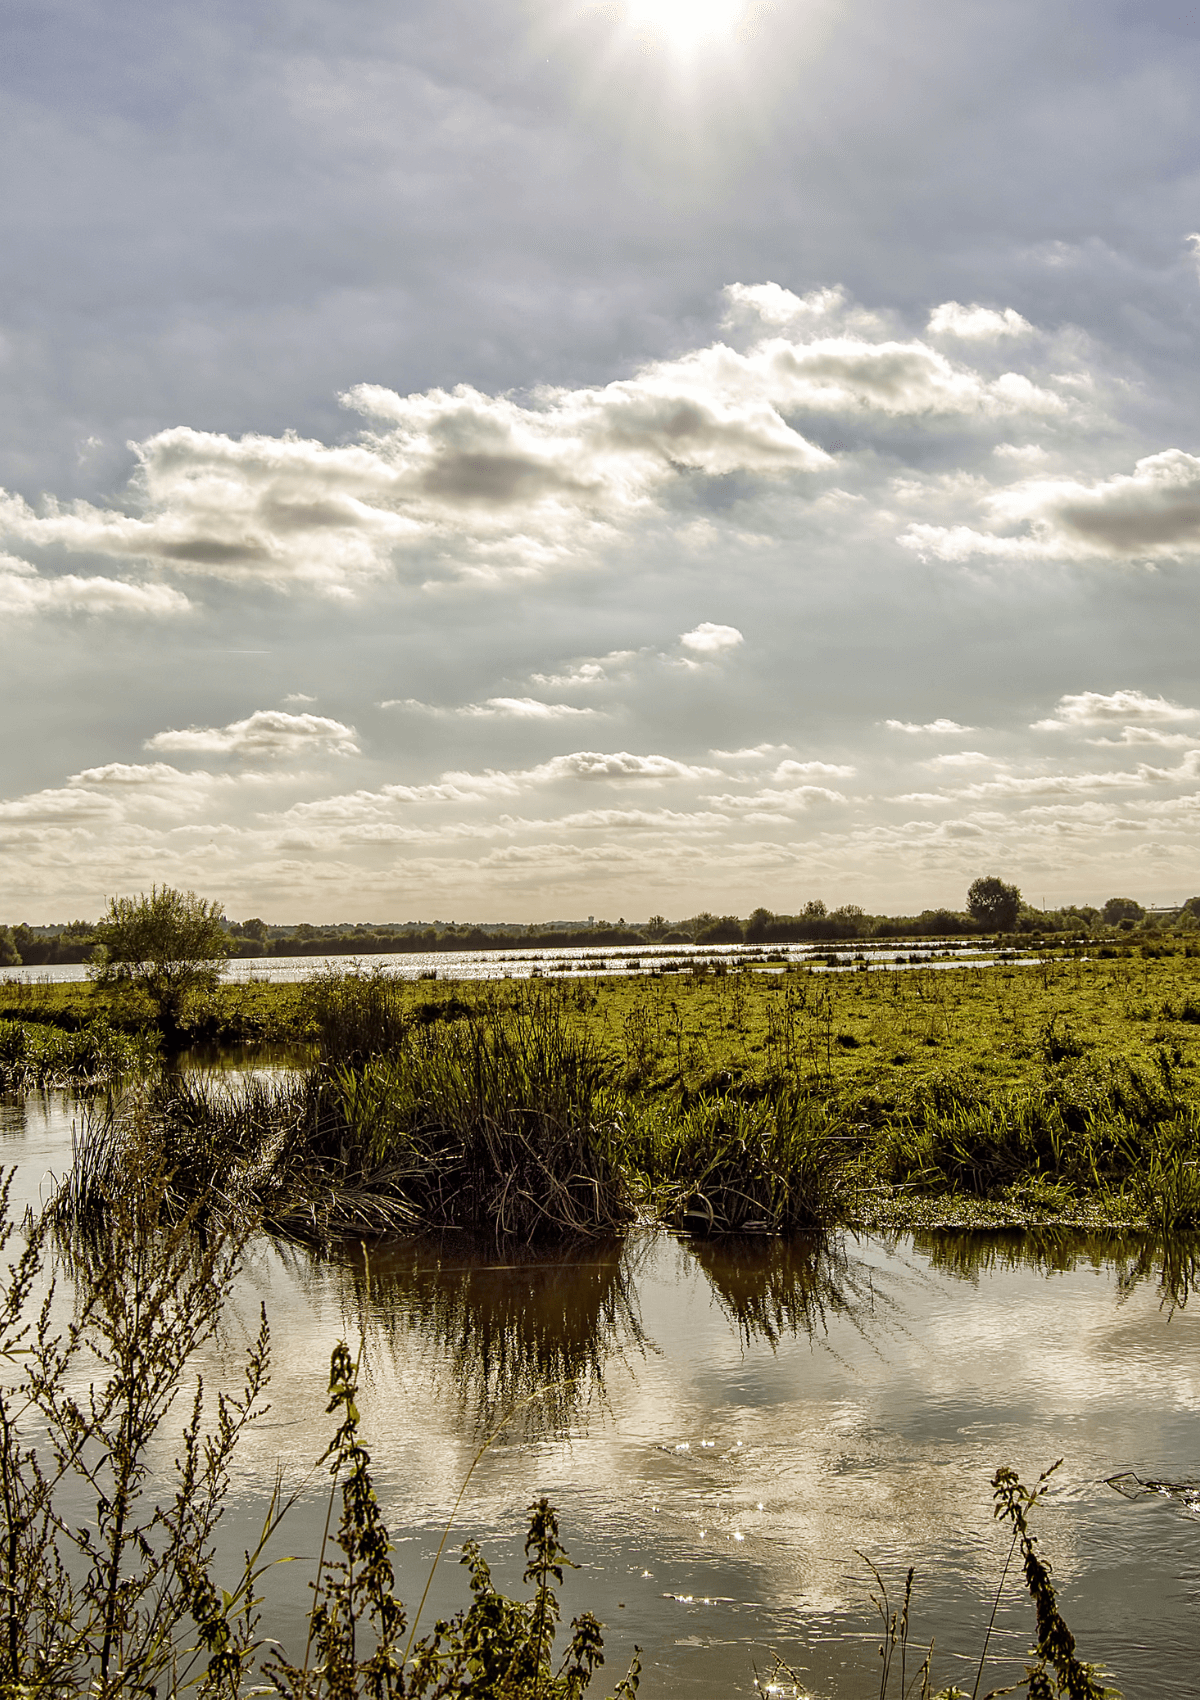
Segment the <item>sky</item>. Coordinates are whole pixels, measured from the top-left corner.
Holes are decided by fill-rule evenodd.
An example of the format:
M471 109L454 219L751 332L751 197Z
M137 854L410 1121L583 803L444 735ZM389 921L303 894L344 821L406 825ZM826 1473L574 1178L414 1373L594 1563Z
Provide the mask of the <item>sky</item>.
M971 879L996 872L1038 904L1179 901L1200 891L1200 390L1200 29L1194 7L1157 0L604 0L8 0L0 26L0 923L96 917L109 898L168 883L269 921L630 919L855 903L875 912L962 905Z

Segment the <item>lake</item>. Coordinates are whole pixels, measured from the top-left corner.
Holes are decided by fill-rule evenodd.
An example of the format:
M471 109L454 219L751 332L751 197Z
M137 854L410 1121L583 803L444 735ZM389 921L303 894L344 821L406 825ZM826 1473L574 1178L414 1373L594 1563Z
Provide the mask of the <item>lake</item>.
M529 1257L447 1238L404 1242L330 1262L262 1238L251 1245L222 1339L202 1366L210 1387L229 1382L264 1301L274 1337L273 1409L241 1450L223 1543L234 1554L244 1545L278 1465L299 1482L329 1440L324 1373L336 1340L364 1341L363 1428L393 1539L399 1590L410 1606L420 1597L446 1519L485 1437L520 1406L473 1470L421 1623L465 1602L457 1544L477 1536L502 1588L519 1588L524 1510L537 1494L550 1495L577 1569L564 1589L564 1621L588 1606L606 1623L606 1663L591 1692L609 1693L637 1641L644 1649L643 1697L750 1695L777 1650L814 1696L858 1700L878 1693L878 1636L870 1601L872 1560L898 1604L908 1566L915 1566L913 1640L936 1638L934 1682L971 1688L1008 1541L991 1516L990 1479L998 1464L1013 1464L1028 1482L1061 1455L1065 1461L1035 1522L1082 1656L1104 1663L1127 1696L1194 1696L1200 1587L1200 1496L1120 1493L1105 1480L1121 1472L1175 1483L1200 1482L1200 1309L1161 1289L1161 1254L1140 1242L1054 1234L692 1242L662 1232ZM70 1160L71 1103L49 1095L2 1102L0 1162L18 1165L18 1205L35 1201ZM1019 1675L1033 1635L1032 1606L1010 1573L981 1693ZM270 1575L269 1631L298 1646L308 1569L288 1564ZM282 1537L281 1551L312 1555L326 1514L318 1475Z

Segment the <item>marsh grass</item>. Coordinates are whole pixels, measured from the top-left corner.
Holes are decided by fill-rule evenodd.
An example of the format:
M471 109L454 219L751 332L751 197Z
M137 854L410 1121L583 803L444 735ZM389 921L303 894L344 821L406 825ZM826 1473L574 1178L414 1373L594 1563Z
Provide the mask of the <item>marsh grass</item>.
M1168 1231L1200 1220L1200 1114L1197 1107L1197 1026L1186 1017L1200 995L1200 960L1178 955L1097 963L1066 960L1025 967L918 969L899 974L763 974L743 964L734 972L668 978L405 983L374 970L319 974L302 992L318 1061L270 1086L252 1078L220 1084L162 1075L143 1110L173 1167L175 1189L184 1199L205 1195L214 1209L257 1213L284 1234L321 1244L422 1228L458 1226L514 1242L615 1232L637 1215L702 1234L801 1231L835 1222L919 1226L945 1200L955 1220L976 1199L1000 1220L1102 1219Z
M706 1096L684 1109L662 1101L631 1117L625 1148L630 1163L645 1177L653 1213L695 1234L789 1233L819 1228L837 1220L844 1209L847 1174L844 1149L847 1133L819 1100L793 1092L748 1101L730 1094Z
M71 1029L49 1024L0 1019L0 1091L21 1092L43 1089L91 1090L145 1074L156 1061L158 1049L156 1036L145 1033L131 1035L114 1028L102 1019Z
M71 1170L52 1201L56 1220L84 1220L98 1211L123 1169L152 1147L169 1178L169 1203L177 1210L194 1208L239 1222L255 1219L283 1234L322 1245L415 1229L456 1227L523 1244L542 1239L607 1236L627 1225L635 1212L622 1164L620 1110L590 1038L565 1021L563 997L552 986L507 1010L493 1004L438 1020L397 1020L391 984L374 977L330 995L321 1015L323 1060L307 1069L271 1078L159 1074L136 1090L98 1100L86 1111ZM383 1037L386 1050L367 1050Z

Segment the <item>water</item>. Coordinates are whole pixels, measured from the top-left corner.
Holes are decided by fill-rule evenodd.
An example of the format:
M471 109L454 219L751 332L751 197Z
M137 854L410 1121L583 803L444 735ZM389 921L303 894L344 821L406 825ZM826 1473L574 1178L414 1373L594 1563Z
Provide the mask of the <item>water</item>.
M540 1257L489 1253L455 1238L407 1243L329 1264L262 1240L253 1247L228 1316L228 1337L206 1355L209 1385L233 1384L238 1352L266 1302L276 1347L272 1410L241 1451L223 1546L233 1554L246 1542L278 1463L301 1481L329 1438L323 1370L338 1338L366 1341L362 1414L404 1599L418 1600L447 1517L485 1437L528 1398L473 1469L422 1623L462 1605L466 1586L454 1549L468 1535L481 1539L500 1587L519 1589L523 1512L543 1492L559 1507L563 1538L581 1568L567 1576L563 1620L588 1606L606 1622L607 1693L638 1641L645 1651L644 1696L748 1694L777 1649L815 1695L861 1700L878 1692L878 1639L869 1601L871 1558L897 1598L908 1566L916 1566L913 1638L936 1636L935 1682L970 1688L1008 1542L991 1517L990 1476L1009 1462L1030 1482L1046 1464L1066 1459L1036 1526L1083 1656L1104 1662L1127 1696L1195 1696L1200 1530L1194 1503L1153 1493L1128 1499L1104 1482L1119 1471L1172 1482L1200 1476L1200 1313L1161 1291L1156 1257L1129 1240L965 1236L723 1245L636 1234L623 1241ZM69 1156L70 1106L52 1097L7 1103L0 1118L0 1160L18 1162L21 1199L33 1199ZM1031 1605L1011 1580L981 1693L1019 1675L1033 1632ZM292 1564L271 1575L271 1630L296 1647L307 1571ZM282 1551L315 1553L325 1510L318 1477L283 1536Z
M849 971L865 966L871 969L944 968L966 963L976 967L991 966L1003 959L1027 966L1037 958L994 952L989 940L944 939L880 944L847 941L754 947L742 945L646 945L616 950L598 946L536 948L519 946L510 950L377 954L360 959L346 955L232 959L223 966L222 979L233 984L251 981L296 982L326 971L343 973L357 966L410 980L431 979L473 980L540 977L557 978L603 973L620 975L689 971L695 962L732 966L744 963L776 973L791 964L821 972ZM54 964L15 970L5 977L36 983L82 982L88 976L87 964Z

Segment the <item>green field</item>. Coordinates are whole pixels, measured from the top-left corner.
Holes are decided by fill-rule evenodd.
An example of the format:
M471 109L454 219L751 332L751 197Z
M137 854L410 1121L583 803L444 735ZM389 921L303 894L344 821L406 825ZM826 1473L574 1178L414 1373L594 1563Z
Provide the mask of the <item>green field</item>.
M158 1065L143 1009L86 985L11 987L0 1003L0 1059L10 1087L141 1081L137 1111L174 1150L184 1191L213 1187L228 1197L236 1177L259 1176L252 1206L285 1225L299 1214L356 1232L424 1225L479 1225L502 1195L501 1230L522 1236L617 1227L636 1216L707 1231L782 1230L841 1222L865 1226L994 1225L1055 1221L1167 1228L1200 1222L1200 958L1192 941L1158 941L1095 960L1066 954L1036 962L833 972L699 965L685 973L550 980L399 982L369 971L320 975L303 984L222 986L191 1013L197 1040L291 1044L305 1066L274 1083L235 1084ZM109 1117L106 1162L129 1141ZM562 1183L561 1215L533 1200Z

